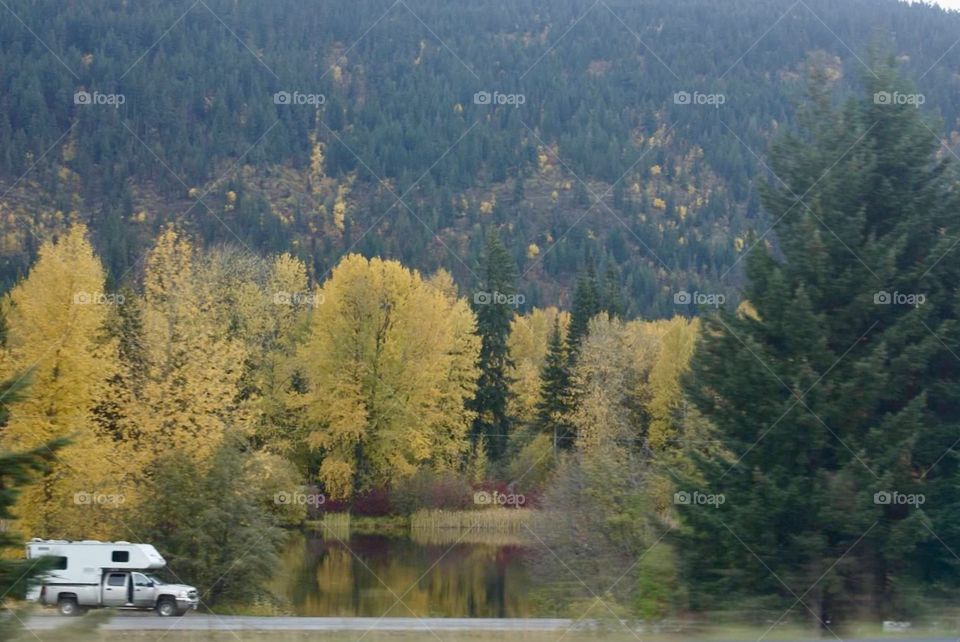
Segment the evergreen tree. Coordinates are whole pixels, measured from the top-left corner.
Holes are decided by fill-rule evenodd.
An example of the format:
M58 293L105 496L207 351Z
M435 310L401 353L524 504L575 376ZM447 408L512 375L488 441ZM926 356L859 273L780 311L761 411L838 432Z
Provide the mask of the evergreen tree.
M536 425L539 431L552 437L555 448L560 447L566 448L572 445L575 434L575 429L571 422L571 415L573 408L568 354L558 316L555 320L552 332L549 339L547 354L540 375L540 398L536 406L537 414Z
M56 452L68 442L59 439L34 450L19 452L0 452L0 519L7 523L15 517L12 509L21 490L38 474L49 469L49 465L55 460ZM27 560L19 557L23 550L24 542L19 532L4 528L0 530L0 580L0 595L10 599L22 600L33 583L52 566L47 560ZM8 609L0 617L0 639L8 640L23 629L22 621L26 616L22 609Z
M602 299L600 290L598 286L596 274L592 261L588 258L587 268L578 275L574 295L569 329L567 335L567 352L570 363L574 364L581 343L587 334L590 320L602 310Z
M257 462L251 462L241 440L228 438L217 449L206 466L201 466L174 451L167 452L157 460L147 492L149 499L138 514L142 532L149 532L166 556L175 580L193 583L199 588L203 605L212 605L225 600L243 602L265 597L264 583L268 581L275 568L279 548L284 538L276 518L267 508L267 498L261 485L257 483Z
M508 372L513 366L509 352L508 341L512 321L516 312L512 297L516 294L516 265L496 231L492 229L485 250L484 290L474 297L473 309L477 319L477 331L481 339L481 347L478 365L479 371L476 394L469 405L475 414L472 430L473 441L484 438L487 445L489 459L493 462L499 461L504 455L511 428L508 406L511 380Z
M0 521L9 524L15 517L12 510L21 491L37 474L46 470L56 457L56 452L66 445L66 440L58 439L32 450L18 452L0 451ZM46 570L46 566L33 560L18 559L22 551L23 542L19 533L15 529L5 528L0 530L0 551L5 551L0 557L0 595L22 600L31 582ZM22 376L3 382L0 386L0 414L6 417L8 404L22 398L28 378ZM4 629L0 620L0 632Z
M958 459L950 453L960 425L960 380L958 307L954 289L960 275L960 255L948 251L960 233L954 214L960 206L948 164L936 156L937 141L915 107L877 99L886 92L909 95L886 66L876 78L867 78L865 97L835 109L823 84L815 80L803 136L789 136L774 147L772 168L784 183L764 194L764 205L778 225L780 252L759 245L748 258L746 304L737 312L708 317L686 388L696 408L713 422L728 456L697 459L697 474L683 491L725 496L719 509L692 504L679 507L687 528L685 565L694 590L694 608L714 608L732 595L742 596L737 605L768 610L780 619L784 606L795 605L789 616L811 617L819 628L856 619L904 619L917 606L909 600L918 584L957 580L958 564L949 551L958 544Z
M619 279L616 268L613 263L610 263L605 273L602 281L600 290L601 298L601 311L606 312L609 318L622 318L624 314L625 308L624 302L620 288Z

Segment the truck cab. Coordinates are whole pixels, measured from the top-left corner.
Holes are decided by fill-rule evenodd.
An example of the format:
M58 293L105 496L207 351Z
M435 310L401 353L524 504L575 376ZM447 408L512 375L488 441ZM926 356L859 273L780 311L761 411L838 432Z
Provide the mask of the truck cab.
M161 616L181 615L197 607L198 600L197 591L191 586L166 583L141 571L105 571L101 584L102 606L129 609L156 609Z

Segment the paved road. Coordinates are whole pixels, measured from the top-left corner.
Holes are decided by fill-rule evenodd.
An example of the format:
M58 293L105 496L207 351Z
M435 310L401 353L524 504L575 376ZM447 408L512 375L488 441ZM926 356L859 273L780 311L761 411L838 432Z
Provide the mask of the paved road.
M127 631L134 630L164 630L172 628L179 630L198 631L404 631L485 631L522 632L565 631L573 625L575 629L589 629L596 625L593 621L546 618L425 618L401 617L385 618L361 617L282 617L226 616L192 613L180 618L161 618L150 612L126 612L115 615L100 628L107 630ZM74 620L56 615L43 614L29 618L25 625L34 630L50 630ZM957 642L957 637L912 637L892 635L888 637L858 638L855 642ZM793 642L822 642L812 639L808 641L798 640Z
M203 614L189 614L181 618L162 618L150 613L123 613L115 616L101 628L107 630L158 630L162 629L234 631L243 630L297 631L464 631L552 631L568 629L574 621L567 619L525 618L507 619L481 618L428 618L398 617L390 618L356 617L283 617L219 616ZM72 620L64 617L42 615L30 618L26 625L35 630L50 630Z

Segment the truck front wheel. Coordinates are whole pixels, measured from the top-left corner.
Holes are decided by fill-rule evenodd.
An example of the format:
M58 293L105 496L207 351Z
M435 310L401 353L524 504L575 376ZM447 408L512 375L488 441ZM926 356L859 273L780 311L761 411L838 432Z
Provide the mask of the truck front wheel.
M167 598L163 598L156 604L156 612L163 617L168 617L177 615L178 613L177 605L175 600Z
M80 614L80 609L76 597L61 597L58 601L58 609L60 614L64 616L75 616Z

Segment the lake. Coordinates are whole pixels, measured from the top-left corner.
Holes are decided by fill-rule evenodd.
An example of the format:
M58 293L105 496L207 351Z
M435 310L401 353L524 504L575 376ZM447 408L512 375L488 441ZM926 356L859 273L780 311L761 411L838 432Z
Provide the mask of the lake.
M291 534L282 552L280 565L271 587L292 613L299 616L482 617L526 617L539 615L530 596L532 585L527 563L531 549L511 536L492 535L460 539L460 533L431 533L413 537L352 534L341 539L324 536L319 530Z

